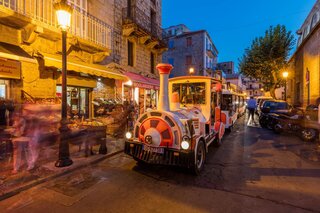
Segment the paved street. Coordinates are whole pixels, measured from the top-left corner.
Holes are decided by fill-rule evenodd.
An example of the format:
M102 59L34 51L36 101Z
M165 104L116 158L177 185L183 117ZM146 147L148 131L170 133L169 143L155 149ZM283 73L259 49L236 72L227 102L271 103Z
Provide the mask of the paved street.
M10 198L0 202L0 212L13 212L17 213L34 212L128 212L320 212L320 163L316 144L304 144L298 138L288 135L282 135L278 136L267 130L254 126L246 126L243 118L229 135L225 136L223 145L219 148L211 147L203 173L199 176L194 176L184 169L159 166L152 167L148 166L139 167L130 157L120 154L94 165L35 187Z

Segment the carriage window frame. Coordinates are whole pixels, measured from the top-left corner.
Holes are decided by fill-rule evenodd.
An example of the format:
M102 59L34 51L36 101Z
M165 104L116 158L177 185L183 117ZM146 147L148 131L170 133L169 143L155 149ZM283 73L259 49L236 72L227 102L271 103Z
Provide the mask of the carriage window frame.
M172 92L178 92L179 96L179 100L181 104L206 105L205 104L207 103L206 96L206 83L204 82L193 82L191 83L173 83L172 86Z

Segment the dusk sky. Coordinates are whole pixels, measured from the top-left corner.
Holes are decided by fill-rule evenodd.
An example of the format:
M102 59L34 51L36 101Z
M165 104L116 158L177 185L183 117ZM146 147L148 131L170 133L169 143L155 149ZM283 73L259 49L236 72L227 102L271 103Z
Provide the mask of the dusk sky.
M295 33L300 27L310 11L316 0L200 0L196 1L174 0L162 0L163 7L162 12L163 17L162 22L163 28L179 24L184 24L191 30L200 30L204 29L208 31L219 52L218 62L230 61L234 61L236 66L234 70L238 70L238 59L243 55L244 49L250 46L251 42L255 37L262 36L266 30L272 25L283 24L296 35Z

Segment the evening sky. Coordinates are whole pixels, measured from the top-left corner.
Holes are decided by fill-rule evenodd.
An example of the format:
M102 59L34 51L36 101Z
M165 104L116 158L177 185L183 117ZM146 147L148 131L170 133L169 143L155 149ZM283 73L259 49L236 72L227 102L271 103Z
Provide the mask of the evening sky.
M244 49L250 46L251 42L255 37L263 35L266 30L272 25L282 24L294 33L297 39L295 32L300 28L316 1L317 0L200 0L196 1L186 0L162 0L162 22L163 28L179 24L184 24L192 31L204 29L208 31L213 41L219 52L218 58L218 62L229 61L234 61L236 65L235 69L237 70L238 59L243 55Z

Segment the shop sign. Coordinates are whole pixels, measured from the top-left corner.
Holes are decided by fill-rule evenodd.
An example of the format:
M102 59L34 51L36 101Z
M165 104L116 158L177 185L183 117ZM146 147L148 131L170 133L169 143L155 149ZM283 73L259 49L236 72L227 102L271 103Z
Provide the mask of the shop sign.
M7 60L1 60L0 58L0 78L18 79L22 78L21 77L21 64L19 61Z
M137 82L133 82L133 86L136 87L146 89L153 89L158 90L156 89L160 87L158 87L153 85L142 83Z

